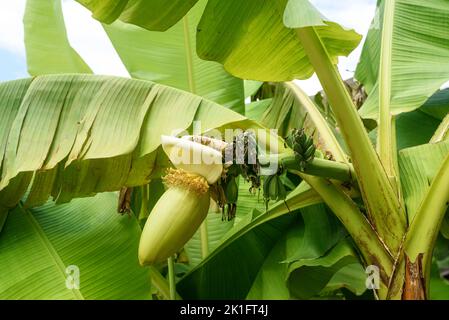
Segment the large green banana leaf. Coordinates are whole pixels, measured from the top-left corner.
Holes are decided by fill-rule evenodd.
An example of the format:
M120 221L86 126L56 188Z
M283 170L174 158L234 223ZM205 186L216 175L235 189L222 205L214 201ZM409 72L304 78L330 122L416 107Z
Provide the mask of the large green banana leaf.
M199 0L172 0L168 2L164 0L76 0L80 3L92 11L94 17L99 20L105 23L111 23L117 19L137 25L150 30L161 31L165 31L181 19L195 4Z
M29 74L34 76L43 74L64 73L91 73L91 70L74 49L70 45L67 36L60 0L48 0L46 1L32 0L27 1L23 22L24 22L24 37L26 49L27 63Z
M243 114L243 81L228 74L219 63L201 60L196 53L196 28L204 8L206 1L202 0L180 21L166 32L149 31L131 24L126 24L121 21L117 21L110 25L103 25L112 43L128 71L133 78L148 80L191 92L230 108L235 111Z
M294 0L268 1L250 0L246 1L232 0L225 1L209 0L199 25L197 36L197 50L200 57L207 60L219 61L231 74L247 79L266 81L288 81L296 78L303 79L310 77L313 73L313 69L293 28L314 26L327 49L332 61L337 62L337 56L348 55L359 43L361 37L355 31L346 30L339 25L325 20L307 0Z
M284 234L274 246L261 267L247 297L249 299L287 299L292 298L307 299L318 295L326 286L334 275L341 269L350 264L357 264L358 261L350 245L344 237L344 231L330 212L326 212L324 205L317 205L301 209L301 219ZM332 288L334 291L345 286L357 294L361 294L365 290L360 290L360 269L363 274L363 268L359 265L359 270L354 272L359 275L351 279L348 284L347 279L342 279L340 286L335 283Z
M385 0L378 0L375 15L372 21L365 40L358 65L355 72L355 78L364 85L365 90L368 92L372 91L377 81L379 73L380 49L382 34L384 8Z
M207 235L207 252L212 252L216 248L223 238L226 233L233 228L234 220L230 221L223 221L221 212L214 210L210 210L208 214L207 219L202 223L206 223ZM203 252L201 234L200 230L198 230L185 246L184 248L187 254L189 262L189 267L193 267L199 264L203 259Z
M348 297L348 300L355 297L350 293L355 293L356 296L363 296L357 298L362 299L373 299L373 291L367 291L366 283L367 277L366 269L365 271L362 266L359 262L345 265L335 273L329 281L324 289L320 292L320 296L323 296L331 298L337 298ZM335 288L341 288L340 292L337 291L337 293L343 293L343 295L339 295L335 294L333 296L329 293L335 292ZM347 287L350 291L349 295L346 289Z
M292 262L298 261L299 257L307 257L310 261L323 255L342 237L337 234L343 235L341 227L336 227L335 218L322 211L322 207L309 210L309 220L305 225L298 213L289 213L284 203L280 202L274 205L265 213L253 212L253 218L240 226L237 230L232 230L215 251L184 277L177 285L178 290L183 297L192 299L207 298L246 298L275 298L289 297L286 268L290 265L285 263L288 257ZM320 201L316 194L312 193L305 185L301 186L289 195L287 199L288 206L292 211L309 206ZM315 286L312 278L308 285L316 289L316 294L327 285L320 282ZM291 256L284 256L286 250L277 250L288 246ZM302 287L306 283L295 284L293 288ZM268 274L276 274L275 278L267 278ZM304 226L308 231L301 233L298 229L304 230ZM330 234L321 232L326 229ZM317 214L322 219L315 219ZM323 238L323 234L330 235ZM315 270L311 268L305 272ZM299 250L310 247L308 250ZM236 259L240 262L235 264Z
M424 109L420 108L411 112L401 114L397 116L396 123L397 149L400 150L428 143L437 129L441 121L423 111Z
M227 71L240 78L267 81L286 81L298 78L309 78L313 73L313 69L293 28L314 26L325 45L332 60L336 63L338 56L347 55L359 44L361 37L354 30L347 30L335 23L325 20L308 0L291 0L271 1L249 0L245 1L235 0L220 1L216 0L209 0L197 28L197 52L201 59L221 62ZM193 5L195 1L185 2L176 8L180 1L162 4L160 0L135 1L117 0L101 1L77 0L93 11L95 17L108 24L117 19L152 30L164 30L170 25L174 25ZM155 16L154 7L157 7L161 16L171 13L174 18L164 21ZM127 11L133 11L124 17ZM141 22L144 15L145 23Z
M363 117L377 119L380 94L384 95L390 106L391 114L397 114L411 111L419 107L449 79L449 31L448 27L449 13L449 7L446 0L430 0L426 1L414 0L392 0L379 5L379 12L384 11L384 17L380 20L378 15L374 25L382 28L382 32L374 28L368 36L357 74L359 80L366 83L368 88L373 87L365 104L360 111ZM382 86L391 89L379 91ZM375 73L376 66L379 66L379 71ZM373 64L370 69L367 64ZM373 83L374 76L378 76Z
M280 236L279 240L275 243L263 262L251 286L246 298L252 300L272 299L275 300L286 300L290 298L290 294L287 286L286 285L286 277L288 268L288 264L284 262L285 259L300 241L301 232L304 227L301 222L296 222L293 226L288 229Z
M292 296L296 298L304 299L308 299L317 295L322 291L326 291L326 286L329 285L333 290L343 288L349 289L355 294L360 295L366 290L365 281L366 276L363 268L349 240L343 239L322 256L315 257L314 259L300 259L294 262L289 266L288 273L288 286ZM351 267L353 273L350 277L340 278L340 283L335 282L329 284L332 279L337 276L340 271L343 272L345 267Z
M433 138L437 129L441 126L442 136L446 130L442 121L448 113L449 109L449 89L437 91L422 107L410 112L400 114L396 118L396 139L397 149L400 150L426 144ZM370 136L374 144L376 143L377 128L370 132Z
M449 151L449 141L444 141L434 144L427 144L411 148L404 149L399 152L399 163L401 176L401 180L407 212L410 221L417 212L421 203L430 187L430 185L443 161Z
M419 110L437 119L442 120L446 117L449 112L449 89L443 89L445 90L440 90L430 97L426 102Z
M0 299L150 299L150 280L148 269L140 267L137 257L137 250L140 233L140 229L136 219L117 214L115 205L117 196L115 193L104 193L88 199L77 199L69 204L57 205L51 202L33 209L25 209L21 204L12 210L0 235ZM69 275L76 277L79 270L79 288L70 285Z
M193 121L201 121L202 131L226 126L243 129L256 125L240 115L219 105L192 94L151 82L112 77L85 75L50 75L0 84L0 131L0 157L2 161L0 189L0 199L8 192L19 199L25 191L31 177L28 173L36 172L26 205L31 206L44 203L51 194L59 202L66 202L75 197L90 196L98 192L119 190L123 186L133 186L146 184L153 176L158 176L168 164L168 160L160 148L160 135L171 134L190 128ZM15 203L6 203L9 207Z
M133 78L147 80L170 86L196 94L239 112L243 114L243 81L233 77L226 73L220 64L199 59L196 54L195 45L195 34L197 25L205 4L203 0L181 21L167 32L151 32L136 26L118 20L113 25L103 25L114 46L128 71ZM67 37L61 7L61 0L42 1L38 0L28 0L24 19L25 33L25 42L30 74L35 75L63 73L91 73L79 56L70 46Z

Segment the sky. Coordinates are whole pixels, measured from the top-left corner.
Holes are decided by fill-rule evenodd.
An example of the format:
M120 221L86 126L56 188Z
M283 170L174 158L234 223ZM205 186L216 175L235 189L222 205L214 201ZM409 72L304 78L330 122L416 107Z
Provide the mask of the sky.
M113 48L100 24L90 16L90 12L73 0L62 0L65 21L69 39L72 46L83 58L96 74L102 74L122 76L128 77L128 73ZM25 49L23 42L23 30L22 19L26 0L0 0L0 81L10 80L27 77ZM347 1L325 0L310 0L328 19L339 23L348 28L352 28L362 35L366 35L375 12L376 0L357 0ZM344 79L353 76L362 47L361 45L348 57L341 57L339 63L339 69ZM309 94L315 94L321 87L315 76L308 80L296 82Z

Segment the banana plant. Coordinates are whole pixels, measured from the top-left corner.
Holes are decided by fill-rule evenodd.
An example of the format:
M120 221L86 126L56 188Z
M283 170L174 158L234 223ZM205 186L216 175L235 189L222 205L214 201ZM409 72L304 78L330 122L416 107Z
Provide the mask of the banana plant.
M359 113L347 91L335 66L335 56L344 52L357 38L347 33L343 36L345 42L336 44L331 35L344 31L324 17L306 0L281 1L277 3L265 2L261 5L252 0L241 4L236 1L221 2L209 0L199 25L197 35L197 50L200 57L221 62L230 73L243 78L264 81L285 81L294 78L305 78L316 72L323 86L340 130L347 146L367 212L357 214L365 218L381 244L383 253L374 254L377 264L382 264L383 287L379 292L380 298L412 298L425 297L428 293L430 263L435 239L446 210L447 195L444 176L447 160L437 164L440 170L429 183L433 186L422 195L419 208L409 208L401 176L396 137L396 119L401 113L408 112L420 107L447 79L445 58L449 52L446 44L448 35L444 24L449 9L444 1L430 1L425 4L418 1L387 0L378 2L377 11L362 56L356 76L368 89L368 99ZM360 116L376 120L378 125L376 147L372 144ZM330 204L337 198L316 181L309 180ZM408 280L420 289L410 288L411 284L404 280L414 267L419 269L419 279ZM139 6L128 6L114 17L120 19L121 15ZM271 42L264 41L259 35L271 34ZM429 38L422 37L422 30L428 30ZM365 258L369 264L373 256L367 253ZM256 26L264 27L264 32L259 32ZM435 217L429 217L428 209L434 213ZM237 22L230 17L240 17ZM250 33L246 27L251 23ZM283 40L283 46L276 42ZM287 58L283 52L290 52ZM444 126L438 130L445 132Z
M161 148L160 137L180 128L188 130L194 120L201 120L204 128L278 128L289 147L261 156L260 160L280 159L281 171L264 178L264 199L276 202L244 214L238 208L245 190L240 190L235 223L206 254L182 274L177 286L178 293L187 298L309 298L348 288L355 294L363 294L364 268L373 267L379 269L379 285L374 287L373 296L378 299L426 299L433 296L432 286L445 287L445 282L432 281L432 257L439 233L447 232L444 218L449 202L449 158L447 102L445 91L437 91L449 78L449 34L446 21L449 17L449 7L444 0L378 0L376 13L365 43L355 77L366 89L368 98L361 107L355 103L336 66L339 56L347 55L359 45L362 36L327 19L307 0L262 1L175 1L169 5L160 0L111 0L100 2L78 0L101 22L132 77L156 82L87 75L39 75L70 72L89 73L90 69L70 46L65 34L59 0L48 7L38 1L28 1L26 19L27 55L31 73L38 77L1 84L0 157L1 162L0 203L0 228L8 211L41 205L51 196L59 203L129 186L142 186L161 176L164 168L172 166L170 157ZM254 92L261 82L279 82L274 96L247 106L248 116L256 122L221 106L216 101L242 113L243 82L237 78L249 80L246 92ZM317 73L331 110L325 112L290 80L308 78ZM63 49L63 63L46 59L41 42L50 40ZM54 12L49 22L56 26L43 34L33 27L43 16L42 12ZM170 257L168 267L172 298L175 269L178 265ZM161 52L171 39L176 58L155 51L159 43ZM243 272L231 262L239 252L245 252ZM254 186L257 176L239 171ZM378 128L368 133L366 121L376 122ZM312 273L321 274L319 281L310 283ZM323 240L316 237L315 230L325 230ZM165 85L187 90L193 94L170 88ZM267 289L273 280L276 284L272 291ZM424 129L417 133L416 121ZM155 262L145 255L144 262ZM205 80L213 73L214 81ZM223 272L214 271L225 265Z

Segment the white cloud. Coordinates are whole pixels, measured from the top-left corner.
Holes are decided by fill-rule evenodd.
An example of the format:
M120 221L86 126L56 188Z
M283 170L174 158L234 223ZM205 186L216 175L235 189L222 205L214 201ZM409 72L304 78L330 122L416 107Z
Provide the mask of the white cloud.
M1 14L0 21L0 48L8 51L12 53L17 54L23 57L25 56L25 49L23 41L23 25L22 20L25 7L25 0L3 0L0 4L0 10Z

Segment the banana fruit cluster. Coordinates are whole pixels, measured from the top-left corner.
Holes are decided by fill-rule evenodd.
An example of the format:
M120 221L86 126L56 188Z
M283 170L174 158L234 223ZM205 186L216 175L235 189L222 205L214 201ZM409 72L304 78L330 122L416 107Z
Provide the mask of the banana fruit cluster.
M281 177L277 174L274 175L265 177L263 187L263 192L264 198L266 202L270 200L277 201L286 199L287 193L286 189L280 178Z
M300 129L293 129L290 134L285 140L288 146L294 151L299 163L301 171L305 171L304 170L308 162L310 162L314 159L315 155L316 148L313 139L313 135L309 136L305 133L304 128Z

